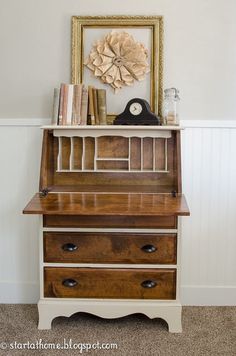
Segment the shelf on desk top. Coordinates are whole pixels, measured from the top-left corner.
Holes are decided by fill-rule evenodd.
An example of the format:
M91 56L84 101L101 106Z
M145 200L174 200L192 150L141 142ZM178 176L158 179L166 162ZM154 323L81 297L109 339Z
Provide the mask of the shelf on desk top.
M53 130L54 136L61 137L76 137L74 136L85 137L115 136L132 137L152 137L159 138L157 137L167 138L171 138L171 131L179 131L183 129L182 127L178 126L155 126L121 125L86 125L76 126L54 125L47 126L42 126L42 129Z

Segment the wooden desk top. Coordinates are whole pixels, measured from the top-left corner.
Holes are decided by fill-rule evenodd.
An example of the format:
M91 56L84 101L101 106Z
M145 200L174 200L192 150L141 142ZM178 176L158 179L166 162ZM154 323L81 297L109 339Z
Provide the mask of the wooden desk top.
M73 193L65 192L59 193L50 193L44 197L37 193L28 204L22 213L29 214L58 215L90 215L97 216L171 216L186 216L190 214L184 195L181 194L174 197L170 194L146 193L105 193L97 192L91 193L79 192Z

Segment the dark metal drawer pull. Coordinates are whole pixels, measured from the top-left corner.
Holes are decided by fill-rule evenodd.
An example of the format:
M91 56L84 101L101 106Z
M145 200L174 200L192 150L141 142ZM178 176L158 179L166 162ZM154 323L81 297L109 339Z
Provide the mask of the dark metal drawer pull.
M73 279L65 279L66 280L63 280L62 284L66 287L71 287L69 288L74 287L79 283L75 280Z
M141 285L143 288L153 288L157 286L157 282L155 281L150 280L146 280L142 282Z
M71 243L67 243L63 245L62 248L64 251L72 252L78 249L78 248L75 244Z
M154 245L148 244L146 245L145 245L140 249L143 251L147 253L152 253L156 251L157 249Z

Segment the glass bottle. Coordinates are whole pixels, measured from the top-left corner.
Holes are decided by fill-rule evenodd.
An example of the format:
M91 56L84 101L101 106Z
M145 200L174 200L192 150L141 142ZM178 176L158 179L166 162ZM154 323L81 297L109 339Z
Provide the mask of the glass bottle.
M175 88L164 89L163 113L163 124L166 125L179 125L179 102L180 100L179 96L179 92L180 91Z

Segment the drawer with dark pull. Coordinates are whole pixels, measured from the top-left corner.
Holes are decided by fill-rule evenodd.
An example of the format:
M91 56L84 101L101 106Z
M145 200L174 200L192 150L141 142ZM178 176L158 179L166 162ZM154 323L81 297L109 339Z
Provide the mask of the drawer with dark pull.
M175 299L176 295L176 269L119 269L73 268L49 267L44 268L44 296L58 298L98 298L145 299Z
M94 233L72 232L44 232L44 262L82 263L119 263L176 264L176 234L133 233Z

